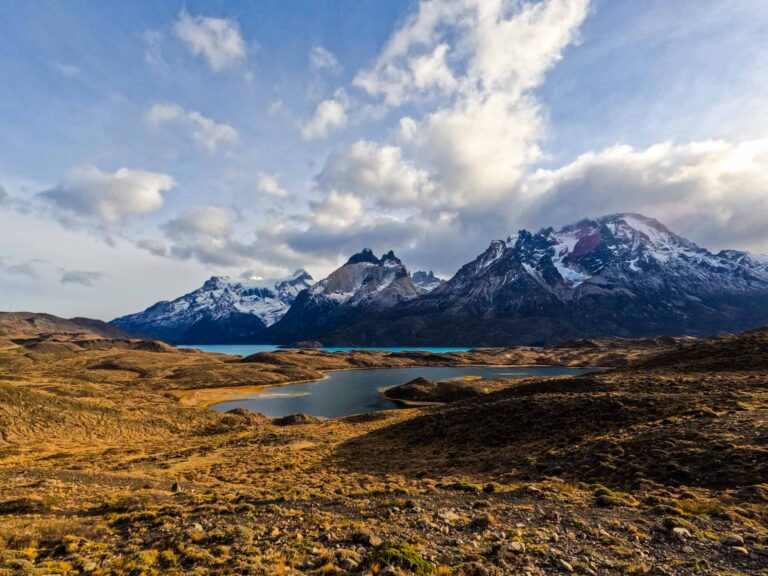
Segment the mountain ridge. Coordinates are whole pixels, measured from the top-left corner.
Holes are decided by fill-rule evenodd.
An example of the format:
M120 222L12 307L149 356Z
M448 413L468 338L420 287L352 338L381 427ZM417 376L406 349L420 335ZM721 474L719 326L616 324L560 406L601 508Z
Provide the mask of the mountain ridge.
M702 335L749 328L768 322L768 273L764 257L735 252L712 253L679 236L654 219L633 213L618 213L594 219L584 219L560 229L544 228L535 233L524 230L506 240L495 240L476 259L462 266L450 280L430 293L358 323L325 335L319 339L326 345L473 345L549 344L566 339L602 336L635 337L678 334Z
M247 280L235 280L228 277L214 276L205 281L201 287L172 301L161 301L141 312L114 319L112 324L129 332L161 339L173 343L201 344L246 342L253 339L283 316L301 291L312 285L313 279L305 270L299 269L289 278L275 281L271 286L259 281Z
M345 264L314 285L303 270L287 296L268 300L279 288L249 288L228 279L213 277L202 288L170 303L161 302L139 314L114 320L115 325L136 333L188 343L255 343L288 344L309 341L338 346L460 345L465 346L543 345L576 338L607 337L640 337L664 335L704 335L751 328L768 321L768 257L732 249L711 252L678 235L657 220L636 213L628 212L583 219L557 229L549 227L533 232L524 229L504 240L492 240L487 249L445 281L421 270L412 274L391 250L378 258L369 247L351 256ZM199 303L201 317L193 330L179 331L174 325L164 326L166 307L202 291L211 297ZM261 317L233 297L258 299ZM153 331L142 330L154 317ZM129 321L137 317L145 324Z

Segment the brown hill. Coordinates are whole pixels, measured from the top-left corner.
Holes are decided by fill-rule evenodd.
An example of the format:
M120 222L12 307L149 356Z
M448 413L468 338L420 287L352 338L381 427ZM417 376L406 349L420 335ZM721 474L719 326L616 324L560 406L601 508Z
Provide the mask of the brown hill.
M599 482L614 486L635 487L648 480L669 485L686 485L722 489L748 486L768 482L768 398L764 368L768 365L767 330L700 341L675 352L666 352L627 368L573 378L542 379L513 382L506 389L479 398L428 410L422 415L350 440L338 453L350 468L378 473L404 471L417 477L434 471L501 474L512 472L527 478L555 475L585 482Z
M0 312L0 339L22 339L54 334L67 335L77 335L81 337L110 338L129 338L129 334L103 321L80 317L69 319L65 319L49 314L25 312Z

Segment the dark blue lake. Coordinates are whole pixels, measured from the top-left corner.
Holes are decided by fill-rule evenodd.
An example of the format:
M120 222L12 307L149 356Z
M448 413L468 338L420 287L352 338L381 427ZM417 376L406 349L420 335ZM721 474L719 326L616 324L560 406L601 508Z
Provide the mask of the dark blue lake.
M334 418L353 414L398 408L399 405L380 396L382 390L408 382L420 376L435 380L442 380L467 376L478 376L484 379L509 378L519 378L537 376L577 375L589 372L591 369L560 367L419 367L337 371L329 372L326 379L305 383L270 387L261 392L254 393L246 398L219 403L211 406L215 410L224 412L237 408L246 408L270 417L277 417L297 413L304 413L319 417Z

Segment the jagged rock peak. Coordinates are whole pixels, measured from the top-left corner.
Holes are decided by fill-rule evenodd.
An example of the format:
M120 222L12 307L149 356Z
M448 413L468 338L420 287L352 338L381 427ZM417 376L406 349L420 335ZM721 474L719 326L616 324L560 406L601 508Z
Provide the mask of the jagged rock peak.
M427 271L417 271L412 274L412 280L415 287L422 293L426 293L430 292L443 284L445 281L439 278L434 275L433 271L425 272Z
M291 277L281 281L277 284L291 284L306 283L311 284L314 280L312 276L304 269L297 269L291 276Z
M393 250L391 250L384 254L380 259L376 257L370 248L365 248L360 252L355 254L349 258L345 265L348 265L362 263L368 263L378 265L402 265L400 259L396 257Z
M389 262L395 264L402 264L401 260L395 256L394 251L390 250L382 256L380 261L382 264Z
M364 248L361 252L357 253L350 257L346 264L347 265L362 263L380 264L380 260L375 256L370 248Z
M230 278L226 276L212 276L207 280L205 281L202 287L203 290L213 290L225 287L230 282Z

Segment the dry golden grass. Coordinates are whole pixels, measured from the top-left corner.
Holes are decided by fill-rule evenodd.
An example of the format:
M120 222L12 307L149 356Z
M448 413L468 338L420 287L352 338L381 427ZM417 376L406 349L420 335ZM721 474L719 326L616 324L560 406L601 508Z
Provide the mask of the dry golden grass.
M483 364L560 362L594 363L601 353L635 359L649 355L652 345L618 345L557 350L496 350L444 356L361 352L333 355L315 351L267 353L242 362L225 356L183 351L137 341L80 339L59 335L0 345L0 574L348 574L383 571L389 565L402 574L554 574L564 570L563 561L581 574L768 574L768 484L764 455L768 381L761 371L682 373L666 368L629 370L579 378L519 381L486 397L442 408L401 410L325 421L295 419L278 424L248 411L222 415L196 406L220 394L255 386L321 377L324 370L438 363ZM731 533L743 539L747 554L718 541Z

